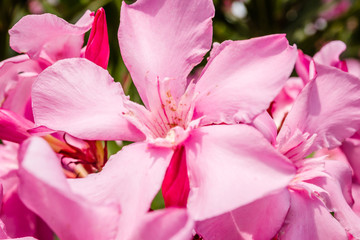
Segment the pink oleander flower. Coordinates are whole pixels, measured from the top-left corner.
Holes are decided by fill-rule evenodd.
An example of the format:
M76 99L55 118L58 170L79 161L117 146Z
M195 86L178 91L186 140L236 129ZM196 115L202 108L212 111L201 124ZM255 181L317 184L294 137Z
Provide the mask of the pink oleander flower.
M98 158L96 142L92 141L85 142L80 140L75 141L68 135L60 136L61 142L46 134L53 132L44 129L34 129L33 119L33 115L31 107L31 88L33 82L41 71L56 61L63 58L70 57L79 57L83 55L103 68L107 67L109 55L109 51L106 22L105 13L102 8L97 11L94 20L92 12L88 11L83 16L74 26L51 14L35 15L26 16L19 21L10 31L10 42L14 50L24 52L28 55L23 55L4 61L0 66L0 95L3 99L3 103L0 110L0 139L21 143L30 136L42 134L49 142L56 152L61 152L65 157L85 160L85 162L95 165L95 169L100 169L104 163L103 157L99 157L101 161L93 164L92 159ZM85 32L88 31L92 24L93 25L88 44L82 54L81 51ZM33 26L39 27L38 31L34 31ZM25 38L30 38L32 41L24 41Z
M332 42L322 48L320 52L314 56L314 59L310 61L309 72L302 75L309 76L308 82L296 99L280 130L277 139L279 151L295 162L302 159L311 153L322 148L332 149L340 146L345 139L353 135L360 128L360 112L359 108L360 102L360 79L353 75L344 71L347 67L345 62L339 60L340 53L345 49L345 45L340 42ZM324 188L330 195L329 205L332 206L335 217L344 228L348 234L352 235L355 239L360 237L360 218L356 216L350 207L351 202L345 201L340 189L334 190L334 185ZM351 186L351 177L344 178L336 177L334 181L343 182L350 180L347 184ZM333 163L326 162L325 166Z
M123 169L151 169L157 166L157 178L161 184L166 206L187 207L194 220L203 220L229 211L286 188L296 169L254 128L241 123L251 124L255 117L268 108L269 104L280 90L292 71L296 56L296 48L289 45L284 35L273 35L242 41L228 41L214 45L207 63L199 77L187 84L187 77L195 65L199 64L211 45L212 29L210 24L215 11L211 0L186 2L178 0L170 1L159 1L139 0L131 6L123 3L118 37L123 58L144 103L145 107L130 101L124 94L120 84L114 82L108 72L87 60L79 58L59 61L41 73L34 84L32 93L35 121L38 126L43 125L51 129L64 131L76 137L91 140L128 140L138 142L128 146L112 157L120 163L117 171ZM82 182L80 189L85 193L107 199L119 182L114 180L114 175L104 171L97 174L92 174L78 182ZM162 152L167 152L161 160L157 155Z
M332 41L322 47L322 48L319 52L315 54L313 58L304 54L299 50L299 56L298 60L296 64L296 68L299 75L306 84L309 80L309 75L311 61L313 61L321 64L340 69L341 70L347 72L360 79L360 62L354 59L350 59L340 60L340 54L346 49L346 45L340 41ZM338 160L344 160L348 162L352 168L354 176L353 179L353 191L355 203L353 209L359 209L358 205L360 205L359 179L359 175L360 167L357 154L359 146L358 133L355 134L341 143L340 149L333 149L342 155L345 154L344 156L332 156ZM357 213L360 214L360 210L356 210Z
M99 9L96 14L95 21L92 13L88 10L79 21L74 25L66 22L62 19L52 14L32 15L25 16L17 23L13 27L10 31L10 45L17 52L25 54L8 59L0 63L0 105L2 109L10 110L32 121L33 121L30 92L32 84L40 72L58 60L66 58L79 57L83 56L105 68L107 67L109 56L109 49L105 13L103 9ZM92 29L87 47L82 51L84 35L93 25Z
M4 145L0 145L1 156L0 161L3 167L0 176L0 180L4 187L4 195L3 206L0 217L5 224L7 233L10 237L33 236L42 239L53 239L53 235L44 222L21 202L18 195L18 180L17 176L18 170L18 145L10 142L21 143L32 135L42 135L49 143L55 152L60 155L63 169L67 177L84 177L89 172L99 171L107 160L106 151L100 141L85 141L74 138L67 134L41 129L34 129L33 116L31 105L31 87L38 74L57 60L68 57L79 57L83 55L82 48L84 34L93 24L90 41L84 51L88 58L106 69L109 55L105 15L103 8L98 10L94 20L93 13L87 11L81 19L74 25L68 23L52 14L32 15L22 18L10 31L10 41L14 50L26 53L22 55L8 59L0 63L0 139L5 140Z
M315 75L316 68L314 63L316 63L331 67L334 67L349 73L359 78L360 78L360 65L359 61L352 59L340 60L340 54L346 49L346 45L340 41L332 41L322 47L321 50L312 57L305 54L300 50L298 50L298 56L295 67L297 73L299 77L293 77L288 80L278 96L276 97L269 110L270 114L274 119L278 128L280 128L283 122L291 108L296 98L305 86Z
M291 108L277 133L275 124L271 120L266 112L258 116L253 124L281 153L291 160L296 168L296 175L285 190L275 193L217 217L196 223L196 230L207 239L217 239L224 235L247 239L270 239L278 232L278 239L347 239L347 234L355 238L360 238L360 220L351 208L353 202L351 198L351 171L347 164L336 161L325 161L321 159L304 159L308 154L323 148L334 148L339 146L343 140L352 135L360 126L360 80L354 76L339 69L321 64L313 61L314 72L304 86L297 88L299 92L295 96ZM264 219L263 215L272 216L271 221ZM335 219L330 213L334 213Z

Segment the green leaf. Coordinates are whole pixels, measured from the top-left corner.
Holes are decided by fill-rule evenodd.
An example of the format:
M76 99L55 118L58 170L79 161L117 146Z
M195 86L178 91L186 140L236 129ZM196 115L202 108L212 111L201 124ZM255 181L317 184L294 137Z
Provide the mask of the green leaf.
M161 209L165 208L164 199L162 195L162 193L161 188L160 190L155 197L151 205L151 209L154 210Z
M124 0L126 4L130 4L129 5L134 3L138 0Z

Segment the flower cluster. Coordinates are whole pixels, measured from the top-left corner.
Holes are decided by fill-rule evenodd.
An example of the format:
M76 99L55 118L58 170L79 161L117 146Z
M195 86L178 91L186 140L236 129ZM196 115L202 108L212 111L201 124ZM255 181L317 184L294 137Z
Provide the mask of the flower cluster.
M360 62L351 59L340 60L339 55L347 48L342 41L329 42L312 58L288 43L285 34L271 35L247 40L212 43L212 23L214 8L211 0L184 1L180 0L138 0L132 4L122 3L118 38L122 57L142 100L143 105L131 101L106 70L110 53L105 13L101 8L95 13L87 11L75 25L50 14L30 15L23 18L10 29L10 46L21 55L0 62L0 165L0 238L54 239L54 235L63 240L92 239L291 239L360 239L360 164L357 154L360 150L360 77ZM133 141L108 159L106 141ZM164 209L151 209L155 195L163 197ZM206 65L198 73L191 72L211 49ZM84 48L84 35L88 30L91 34ZM290 77L295 68L298 77Z

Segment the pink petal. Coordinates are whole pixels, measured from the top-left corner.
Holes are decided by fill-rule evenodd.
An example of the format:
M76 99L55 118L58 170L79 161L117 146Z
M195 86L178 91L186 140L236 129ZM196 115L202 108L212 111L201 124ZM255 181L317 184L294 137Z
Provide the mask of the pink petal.
M194 222L187 213L185 209L180 209L168 208L170 209L159 210L148 214L140 221L139 225L133 235L130 239L145 239L168 240L168 239L175 240L187 240L191 239Z
M8 239L9 237L6 233L4 224L0 219L0 238L3 239Z
M19 143L20 143L30 136L30 135L27 131L28 129L33 128L34 124L28 120L10 111L4 109L0 109L0 139L14 142Z
M340 41L332 41L323 46L319 52L315 54L313 58L315 62L323 65L337 67L340 61L339 57L346 49L346 45L344 42Z
M4 141L3 140L3 144L0 145L0 166L1 164L0 173L0 178L2 186L2 187L5 193L15 188L17 184L17 176L16 172L18 168L18 164L17 155L19 146L20 145L15 143Z
M295 168L282 155L278 153L264 137L252 127L245 125L214 125L193 130L189 138L185 143L186 154L189 171L190 187L190 191L188 203L188 208L190 212L196 220L201 220L219 215L245 205L262 198L277 190L285 188L294 175Z
M37 237L40 239L53 239L53 233L47 228L46 230L41 227L39 223L44 224L40 219L27 209L19 199L17 193L13 191L10 199L6 199L4 204L3 199L3 189L0 183L0 203L1 209L0 230L0 239L26 239L31 240L36 238L30 237L20 237L22 236L33 235L36 230L44 231L35 237ZM8 207L10 210L10 217L14 217L14 219L9 218L8 213ZM15 212L20 215L14 215L13 212ZM5 217L5 222L3 221ZM35 220L34 222L31 220ZM6 208L6 210L3 209ZM38 222L35 221L38 220Z
M53 229L57 236L61 239L114 239L117 231L117 227L119 212L118 206L105 203L99 204L94 207L96 203L90 199L81 196L71 190L66 180L60 164L60 160L45 141L40 138L32 138L23 145L21 150L19 176L20 179L19 192L20 197L26 206L37 214Z
M283 227L279 233L279 239L290 240L301 240L305 239L320 240L337 239L335 240L348 239L346 233L343 228L330 213L320 200L316 198L312 199L304 192L291 191L291 206Z
M80 58L75 58L59 61L42 72L34 84L32 94L34 117L37 125L43 125L51 129L65 131L78 138L92 140L129 140L133 141L143 139L144 135L123 117L128 111L122 104L127 100L119 83L115 83L107 71L86 59Z
M34 213L27 208L22 202L19 198L16 188L5 193L4 200L1 211L1 220L4 222L6 231L9 236L13 238L17 238L29 236L33 236L39 239L44 239L53 240L53 233L45 223Z
M335 217L352 236L356 239L360 239L360 216L357 216L349 204L352 200L351 192L352 174L351 169L344 163L337 161L326 161L326 171L332 176L322 187L329 193L331 206Z
M295 67L297 73L300 78L302 79L304 84L305 84L310 81L310 78L309 74L310 70L310 65L311 57L303 53L299 48L298 52L298 56Z
M274 121L268 113L269 112L265 111L256 117L251 125L254 127L263 134L263 135L270 143L275 144L276 140L277 132L277 128Z
M360 163L359 159L360 149L360 143L359 134L357 133L352 137L347 139L342 143L341 148L345 155L347 159L347 160L351 166L352 167L354 180L360 183Z
M162 0L138 0L133 5L122 4L120 26L118 35L121 53L125 63L139 92L142 99L147 107L150 101L153 101L147 96L149 92L157 90L149 88L147 82L155 82L157 79L172 78L176 81L176 88L183 92L185 91L186 83L186 78L194 66L201 62L202 58L211 47L212 35L212 22L211 20L214 15L214 7L212 1L208 0L187 1L177 0L168 1Z
M27 104L30 98L31 86L35 78L42 70L39 65L36 61L32 60L26 55L21 55L4 60L0 64L0 105L1 107L12 111L24 116L26 111Z
M11 110L12 111L20 115L25 117L31 121L33 121L33 118L31 106L31 96L30 98L32 85L36 78L37 77L27 77L18 82L17 86L13 89L14 90L9 92L9 95L3 104L2 108ZM30 105L30 110L29 107L29 103Z
M290 75L293 69L297 54L296 48L289 45L287 40L284 35L271 35L269 36L240 41L227 41L213 49L208 63L204 69L202 75L196 85L196 89L199 93L195 108L194 118L205 116L204 124L211 123L219 123L250 122L256 116L268 108L271 102L279 92Z
M125 239L132 232L138 221L149 209L152 201L159 190L165 174L166 168L168 167L173 151L167 148L153 147L145 143L135 143L125 147L116 154L111 157L103 169L100 173L92 174L83 179L76 179L68 181L73 191L99 204L106 202L112 199L121 205L121 213L120 230L118 234L118 239Z
M283 189L280 193L278 193L264 197L249 204L219 216L202 221L196 222L196 232L201 235L205 239L210 240L225 239L229 240L244 239L254 239L265 240L272 239L281 228L290 206L290 197L287 189Z
M304 82L301 78L291 77L286 81L285 85L281 91L274 100L270 108L271 110L271 114L278 128L282 125L287 115L291 109L294 102L296 98L302 90L304 86Z
M24 17L9 30L10 38L10 45L12 49L20 53L27 53L30 58L36 59L41 57L51 62L64 58L77 57L80 55L80 51L83 44L83 39L84 33L90 29L93 21L93 17L91 11L86 11L81 19L75 25L71 24L60 18L52 14L32 15L28 15Z
M100 8L96 13L91 32L89 38L85 53L85 57L91 61L104 68L107 69L108 62L110 53L108 37L106 18L105 12L103 8Z
M352 74L357 77L360 78L360 61L356 59L348 59L347 58L346 63L348 70L349 73Z
M321 65L316 65L317 77L313 80L305 87L296 100L281 129L277 138L279 145L279 150L284 154L294 160L301 159L311 153L321 148L333 148L339 146L344 139L351 136L360 126L360 80L351 75L335 68Z
M352 207L353 211L360 217L360 184L356 183L355 182L352 186L352 194L354 198L354 205Z
M188 172L186 162L186 155L184 147L178 146L175 151L165 175L164 180L162 184L162 193L166 207L174 206L175 207L186 207L188 196L190 189L189 183Z

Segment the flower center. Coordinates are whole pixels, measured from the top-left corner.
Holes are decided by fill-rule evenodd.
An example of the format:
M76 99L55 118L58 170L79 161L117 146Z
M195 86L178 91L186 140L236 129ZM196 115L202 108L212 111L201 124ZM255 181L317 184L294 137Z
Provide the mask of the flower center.
M177 89L171 85L175 79L165 79L162 81L157 80L157 84L152 86L151 90L148 94L149 104L148 109L129 101L126 106L130 112L124 113L132 123L142 131L147 137L148 141L157 143L163 145L175 144L182 140L186 134L186 132L192 119L194 106L192 101L194 96L194 84L191 83L187 88L185 92L177 92Z
M50 145L56 153L60 154L61 162L62 166L67 177L73 178L80 177L86 177L89 173L100 172L107 160L107 153L106 142L104 146L102 141L91 141L78 139L71 136L66 133L63 137L64 141L49 135L43 137Z

